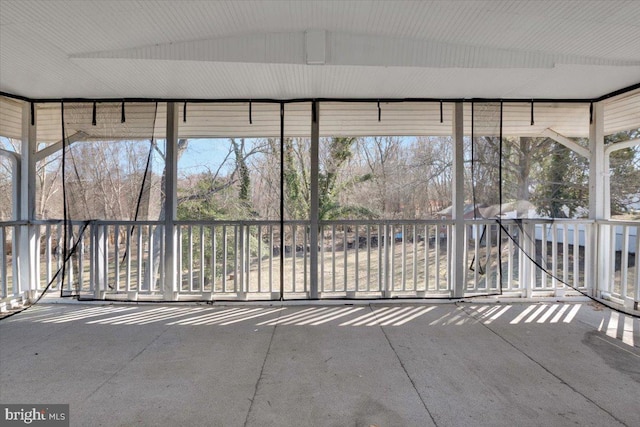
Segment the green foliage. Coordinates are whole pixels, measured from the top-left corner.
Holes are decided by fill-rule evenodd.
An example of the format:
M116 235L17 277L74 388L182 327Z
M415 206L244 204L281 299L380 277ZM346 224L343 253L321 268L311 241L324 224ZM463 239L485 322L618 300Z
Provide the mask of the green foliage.
M220 188L224 187L224 183L217 181L209 174L201 174L196 180L194 187L185 191L186 194L178 194L178 199L177 216L178 220L209 219L225 219L228 213L219 203L216 196Z
M575 216L579 208L588 208L588 160L562 145L554 142L550 148L550 153L542 159L541 166L535 190L532 196L533 203L537 205L540 214L556 218L569 217ZM569 210L566 214L564 209Z
M368 218L376 217L375 213L365 207L353 205L342 205L339 200L341 194L355 185L374 179L371 173L359 175L349 180L341 180L342 173L353 155L353 147L356 142L356 138L335 137L328 140L328 156L318 175L319 199L319 220L325 220L338 219L347 217ZM309 218L310 212L310 173L299 155L301 141L295 141L291 139L284 139L284 168L283 172L285 188L285 205L291 217L295 219L302 219Z
M620 215L628 212L628 195L640 193L640 153L637 146L633 148L626 148L612 152L610 158L611 211L611 215ZM606 138L605 142L609 144L614 144L632 139L637 139L640 135L640 129L635 129L630 131L617 133Z
M230 141L232 145L236 161L236 167L240 176L239 197L239 201L243 206L248 208L250 205L250 176L244 153L244 139L240 139L238 143L233 137Z
M288 211L289 215L292 219L302 219L308 217L309 207L309 193L302 190L310 188L306 180L304 170L304 164L300 168L296 161L294 142L292 139L285 139L283 143L284 153L283 178L284 182L285 200L285 207Z

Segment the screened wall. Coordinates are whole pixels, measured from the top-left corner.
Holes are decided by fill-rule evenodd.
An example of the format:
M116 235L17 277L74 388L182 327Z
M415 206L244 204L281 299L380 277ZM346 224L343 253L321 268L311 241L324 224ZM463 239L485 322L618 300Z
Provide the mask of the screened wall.
M590 269L589 261L596 251L589 245L596 235L593 219L615 217L635 222L639 191L637 187L638 92L598 103L531 101L459 101L459 113L454 101L351 100L319 101L154 101L50 102L32 103L2 97L2 182L3 218L37 221L37 290L58 286L65 294L114 299L233 299L440 297L482 295L583 292L598 273ZM614 233L607 235L623 254L613 264L627 266L624 278L618 266L606 273L619 278L618 294L635 294L635 225L624 227L621 244ZM14 172L25 166L30 170L33 212L22 213L13 197L29 186ZM32 165L22 163L23 135L31 135ZM607 189L606 203L594 205L594 188ZM4 234L5 245L11 243L9 228ZM601 132L604 144L593 142ZM597 174L598 167L610 172Z

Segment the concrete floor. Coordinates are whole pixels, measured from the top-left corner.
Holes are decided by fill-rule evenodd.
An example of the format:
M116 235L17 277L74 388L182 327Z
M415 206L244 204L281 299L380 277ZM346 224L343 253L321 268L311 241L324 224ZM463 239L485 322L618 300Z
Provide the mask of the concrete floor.
M0 322L0 403L69 403L71 426L488 426L640 426L640 320L582 299L578 302L417 304L302 305L128 305L40 304Z

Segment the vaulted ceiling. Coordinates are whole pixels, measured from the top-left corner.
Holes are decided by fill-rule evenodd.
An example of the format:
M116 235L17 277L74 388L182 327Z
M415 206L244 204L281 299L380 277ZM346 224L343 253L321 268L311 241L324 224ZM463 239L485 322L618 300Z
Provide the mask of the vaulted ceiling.
M215 98L453 98L593 98L640 82L640 1L262 1L144 1L0 0L0 91L31 98Z

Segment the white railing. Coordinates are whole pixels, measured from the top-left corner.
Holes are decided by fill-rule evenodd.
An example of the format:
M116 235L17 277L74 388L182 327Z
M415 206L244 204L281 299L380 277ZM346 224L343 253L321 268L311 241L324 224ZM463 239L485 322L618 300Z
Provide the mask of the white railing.
M594 222L587 220L561 220L525 219L520 222L514 221L509 223L509 234L516 233L518 238L511 239L510 244L519 245L518 254L518 267L522 266L518 274L518 287L528 296L539 295L562 296L566 293L588 292L588 283L592 283L589 259L595 254L590 243L594 231Z
M629 305L639 302L640 276L637 272L635 257L640 248L637 222L525 219L521 220L465 220L463 254L454 253L454 220L405 220L319 221L317 249L311 246L310 221L284 221L282 237L280 221L177 221L172 231L175 239L175 281L167 277L164 221L99 221L71 223L76 241L70 239L66 247L77 249L67 261L65 275L55 274L63 265L62 247L63 225L62 221L12 222L0 223L0 241L4 247L0 260L0 301L28 297L30 291L41 292L47 285L65 295L81 294L97 298L146 299L162 300L176 295L182 299L215 300L277 299L308 298L316 294L320 298L455 297L452 271L462 261L464 295L560 296L581 291ZM24 277L32 277L31 283L24 283ZM32 276L21 273L28 268ZM316 275L311 269L315 259Z
M164 267L164 224L158 221L114 222L97 221L92 223L91 234L93 245L94 268L92 274L94 287L92 291L100 297L111 294L120 294L135 299L139 295L154 295L161 297L163 293Z
M250 296L271 299L277 297L280 271L276 258L280 257L279 236L279 221L243 221L233 222L211 221L209 222L181 222L176 225L178 246L177 265L179 292L183 294L203 295L207 298L239 298L244 299Z
M5 304L9 301L32 299L48 287L53 290L59 290L67 294L92 291L93 287L94 258L91 253L92 241L89 230L91 225L75 221L69 224L74 236L81 236L81 231L86 228L81 240L75 244L71 238L68 244L68 248L75 246L75 251L66 264L64 278L60 271L63 265L63 221L38 221L29 223L23 222L8 222L0 223L0 242L4 250L0 256L0 301Z
M598 290L601 297L610 299L625 306L637 309L640 302L640 277L637 264L637 255L640 251L640 241L637 237L640 230L640 223L628 221L598 221L598 247L600 251L599 260L602 266L599 276L599 280L602 284Z
M5 302L24 298L24 292L20 289L18 277L18 257L16 256L21 228L23 227L22 223L16 222L8 222L4 223L0 223L0 243L2 246L2 253L0 253L0 300Z
M453 221L323 221L320 226L319 287L322 297L394 297L399 296L424 297L428 294L435 296L451 296L449 256Z

